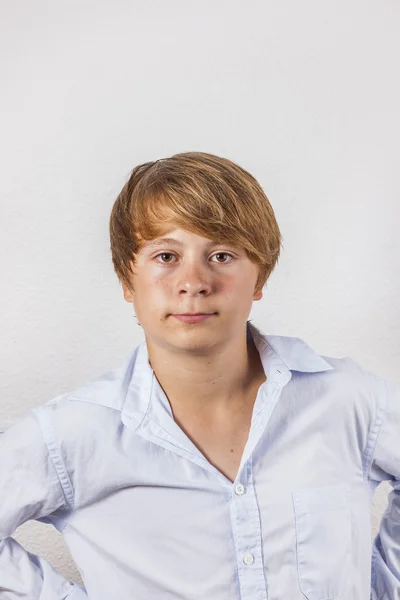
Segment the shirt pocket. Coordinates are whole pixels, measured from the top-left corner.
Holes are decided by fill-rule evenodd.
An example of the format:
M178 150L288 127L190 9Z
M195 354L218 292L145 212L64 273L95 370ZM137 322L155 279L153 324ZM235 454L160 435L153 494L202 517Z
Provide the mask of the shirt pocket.
M320 487L304 488L292 492L295 517L295 524L297 544L297 561L299 585L300 589L308 600L329 600L349 598L349 586L351 563L351 519L349 486L345 484L337 484Z

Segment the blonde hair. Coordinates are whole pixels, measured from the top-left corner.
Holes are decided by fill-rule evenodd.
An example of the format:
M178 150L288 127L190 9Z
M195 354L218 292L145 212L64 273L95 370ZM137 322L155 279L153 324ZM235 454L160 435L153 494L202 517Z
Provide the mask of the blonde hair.
M186 152L136 166L114 203L109 222L111 252L114 269L120 281L132 290L130 260L135 266L135 256L144 242L160 236L166 225L173 225L204 237L212 239L221 244L228 243L245 250L250 260L257 265L259 270L256 289L261 290L278 261L282 244L281 234L271 205L261 186L251 174L231 160L202 152Z

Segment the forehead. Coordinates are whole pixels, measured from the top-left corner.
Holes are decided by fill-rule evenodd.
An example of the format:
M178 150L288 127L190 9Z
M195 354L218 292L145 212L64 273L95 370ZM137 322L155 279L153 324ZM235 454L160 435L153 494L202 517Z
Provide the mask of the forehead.
M174 245L180 247L187 245L198 244L204 245L207 247L218 245L218 241L178 228L169 229L165 231L159 236L151 240L142 241L141 246L144 248L161 246L166 245Z
M170 237L164 237L160 238L157 238L153 240L145 242L142 247L150 248L168 245L174 245L179 247L183 247L189 244L178 239ZM204 244L209 247L220 245L219 243L213 240L205 239L206 243Z

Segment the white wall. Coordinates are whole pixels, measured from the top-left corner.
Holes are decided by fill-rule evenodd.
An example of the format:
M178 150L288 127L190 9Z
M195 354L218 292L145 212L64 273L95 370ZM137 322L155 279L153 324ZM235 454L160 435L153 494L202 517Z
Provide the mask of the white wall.
M0 367L1 389L0 423L13 422L29 409L121 363L143 337L113 273L109 249L108 218L115 197L135 164L192 149L210 152L236 160L259 179L271 201L283 234L284 251L261 302L254 303L253 321L268 333L302 337L322 355L351 356L381 375L400 382L400 294L399 189L400 90L398 73L400 46L400 5L397 0L361 1L279 0L129 1L125 0L3 2L0 31L1 95L0 296ZM60 535L49 526L27 522L14 535L30 551L41 553L70 580L81 581ZM379 487L372 517L373 536L386 503L387 488Z

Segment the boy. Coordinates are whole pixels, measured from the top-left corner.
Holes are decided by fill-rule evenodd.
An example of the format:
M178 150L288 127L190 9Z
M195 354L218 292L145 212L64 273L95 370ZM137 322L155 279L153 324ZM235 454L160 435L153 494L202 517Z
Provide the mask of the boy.
M397 387L362 368L350 358L322 357L299 338L266 335L247 320L253 301L261 300L262 290L280 255L281 236L272 208L259 183L246 171L229 160L193 151L137 166L114 204L110 219L111 255L126 301L132 303L146 337L121 367L29 411L22 420L0 437L0 599L59 600L151 600L336 600L400 600L400 395ZM41 558L27 553L10 535L28 518L50 523L63 533L86 587L70 584ZM370 504L376 486L385 479L394 487L373 548L371 581Z

